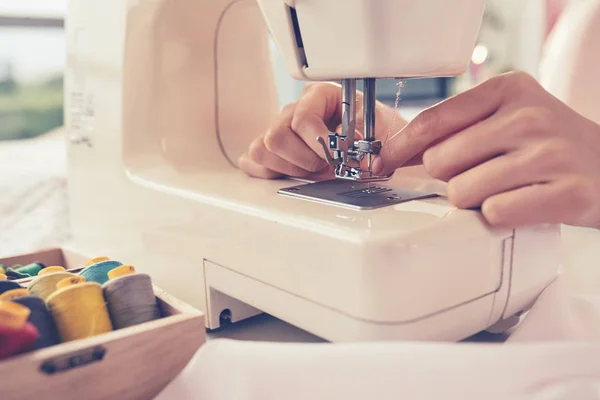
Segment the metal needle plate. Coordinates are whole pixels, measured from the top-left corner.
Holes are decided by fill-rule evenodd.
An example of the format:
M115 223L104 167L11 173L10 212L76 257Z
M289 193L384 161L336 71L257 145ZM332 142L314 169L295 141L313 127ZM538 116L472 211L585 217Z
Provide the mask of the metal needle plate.
M284 195L312 201L359 210L370 210L414 200L438 197L438 195L433 193L429 193L406 189L394 189L374 183L360 183L339 179L331 180L299 185L280 189L278 193Z

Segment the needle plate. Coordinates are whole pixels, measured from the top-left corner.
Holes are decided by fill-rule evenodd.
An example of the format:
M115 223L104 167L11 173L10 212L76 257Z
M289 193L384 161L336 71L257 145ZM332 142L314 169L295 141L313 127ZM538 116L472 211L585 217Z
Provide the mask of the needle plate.
M299 185L280 189L278 193L284 195L301 199L354 209L361 210L370 210L414 200L437 197L437 194L407 189L395 189L374 183L361 183L340 179L331 180Z

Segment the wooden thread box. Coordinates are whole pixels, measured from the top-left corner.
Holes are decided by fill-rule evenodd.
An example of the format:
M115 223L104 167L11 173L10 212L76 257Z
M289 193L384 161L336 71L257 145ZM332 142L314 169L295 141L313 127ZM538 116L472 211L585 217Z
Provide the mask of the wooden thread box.
M185 367L194 354L207 341L203 313L154 286L154 292L160 307L162 318L153 321L95 336L20 354L0 361L0 375L1 379L0 398L4 400L29 399L84 399L88 400L113 399L125 400L132 399L152 399ZM59 265L74 273L78 273L89 258L68 249L54 248L33 253L0 259L0 264L9 265L39 262L49 266ZM33 278L15 280L26 287Z

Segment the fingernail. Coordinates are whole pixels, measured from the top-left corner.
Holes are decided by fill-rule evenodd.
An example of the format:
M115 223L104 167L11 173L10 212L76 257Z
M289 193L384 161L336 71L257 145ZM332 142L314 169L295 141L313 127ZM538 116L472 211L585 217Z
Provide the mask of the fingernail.
M381 159L381 157L377 156L374 160L372 164L372 171L374 174L378 174L382 172L383 168L383 163Z

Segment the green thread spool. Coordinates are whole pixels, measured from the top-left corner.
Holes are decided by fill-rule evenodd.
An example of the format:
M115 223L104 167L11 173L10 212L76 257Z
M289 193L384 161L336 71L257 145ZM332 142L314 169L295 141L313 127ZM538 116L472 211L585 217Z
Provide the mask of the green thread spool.
M31 277L36 276L45 266L44 264L37 262L16 268L12 268L14 269L20 274L28 275Z
M67 272L55 272L44 275L39 276L34 279L29 286L29 290L31 295L39 297L45 300L54 292L57 290L56 285L61 280L75 276L74 274Z

